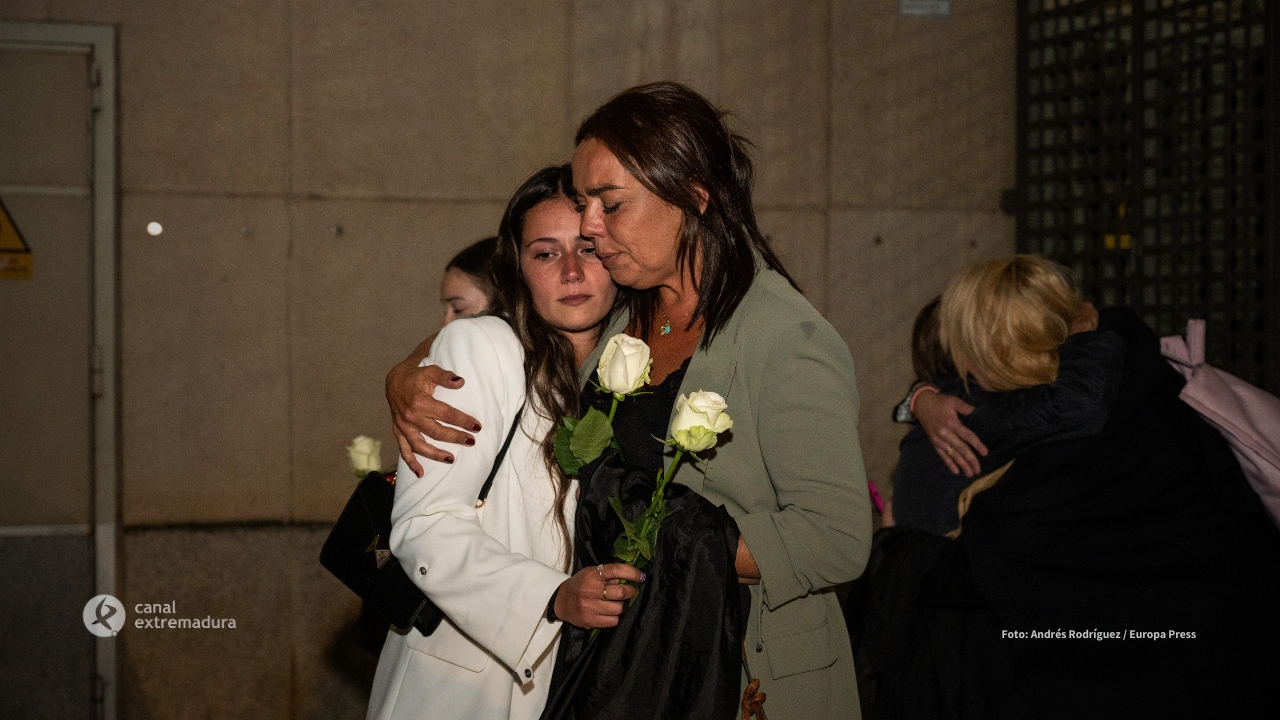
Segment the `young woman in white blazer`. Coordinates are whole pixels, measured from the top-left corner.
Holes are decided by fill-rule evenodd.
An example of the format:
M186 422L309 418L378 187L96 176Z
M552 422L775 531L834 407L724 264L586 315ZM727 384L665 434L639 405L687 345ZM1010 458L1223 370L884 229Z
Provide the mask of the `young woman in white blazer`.
M579 218L568 195L570 173L567 166L537 172L515 194L504 213L493 269L497 298L494 316L457 320L441 330L421 364L448 367L467 379L464 385L437 389L438 399L476 411L475 420L489 431L456 436L460 443L443 451L447 462L399 462L390 548L407 573L448 618L432 635L389 633L378 662L367 720L429 719L506 720L538 718L546 701L561 620L583 627L612 627L635 589L618 580L641 581L640 571L621 564L587 568L569 577L575 485L559 471L550 448L556 422L565 414L578 414L577 366L594 348L617 293L608 273L594 256L594 246L578 235ZM521 407L521 420L484 505L476 507L476 498Z

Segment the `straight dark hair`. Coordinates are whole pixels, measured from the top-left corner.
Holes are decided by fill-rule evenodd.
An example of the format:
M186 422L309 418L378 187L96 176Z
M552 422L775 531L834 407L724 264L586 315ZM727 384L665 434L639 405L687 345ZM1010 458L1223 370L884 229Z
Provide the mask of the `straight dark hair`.
M450 260L445 269L456 269L472 278L486 297L490 306L494 301L494 288L492 281L490 265L499 239L495 236L485 238L470 245L460 251Z
M564 571L569 571L573 554L564 508L571 482L561 469L554 455L555 426L562 417L580 415L580 394L574 349L569 340L537 313L531 292L523 275L520 260L525 216L530 210L544 202L561 198L572 203L575 197L570 165L541 169L523 183L509 201L501 221L496 247L491 264L491 276L495 294L492 312L506 320L515 332L523 348L526 391L530 407L541 416L552 421L551 430L540 441L543 458L555 489L554 521L564 541Z
M920 310L913 325L912 336L912 364L918 381L935 384L943 378L957 377L958 373L949 355L942 345L940 339L940 322L937 311L942 297L936 296Z
M752 201L753 165L746 151L750 141L728 129L726 115L696 91L675 82L657 82L634 87L612 98L586 118L578 128L574 145L593 138L607 147L630 174L661 199L681 209L684 218L676 258L682 272L692 263L701 262L701 275L692 279L699 298L688 327L701 318L706 325L701 345L704 349L727 323L754 281L756 269L752 250L760 253L766 267L774 270L799 289L758 228ZM655 322L659 299L657 288L641 290L620 288L619 303L629 310L642 338L648 336ZM706 211L700 209L699 187L707 192Z

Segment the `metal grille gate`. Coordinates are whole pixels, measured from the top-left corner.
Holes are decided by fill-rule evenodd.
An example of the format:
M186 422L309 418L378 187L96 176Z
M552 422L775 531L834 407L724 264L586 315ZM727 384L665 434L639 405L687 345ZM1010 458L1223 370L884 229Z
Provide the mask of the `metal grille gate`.
M1190 317L1208 319L1208 362L1273 391L1280 391L1280 326L1276 262L1276 26L1280 2L1256 0L1023 0L1019 8L1017 237L1021 252L1044 253L1077 271L1087 298L1096 304L1132 306L1160 335L1181 332Z

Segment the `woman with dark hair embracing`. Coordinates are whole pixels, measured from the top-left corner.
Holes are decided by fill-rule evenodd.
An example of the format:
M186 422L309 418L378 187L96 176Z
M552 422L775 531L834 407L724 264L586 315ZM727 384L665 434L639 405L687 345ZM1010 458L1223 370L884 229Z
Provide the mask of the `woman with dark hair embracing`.
M637 569L616 563L570 573L575 483L561 472L545 450L560 416L576 410L578 387L573 370L576 361L590 353L613 305L617 291L588 243L579 236L568 167L551 167L532 175L513 196L503 218L492 264L497 316L463 318L447 325L431 342L424 362L448 365L469 376L466 386L441 392L500 430L480 436L451 462L427 464L425 472L415 474L403 457L397 473L389 547L408 575L449 618L431 634L389 632L378 663L367 717L383 720L424 717L475 720L533 719L543 712L562 620L580 627L601 628L615 624L635 586L621 586L617 580L639 581ZM487 477L492 481L486 501L475 503ZM556 595L555 614L548 613L548 597Z
M599 344L579 369L584 403L608 410L610 401L589 384L606 340L622 331L647 343L653 357L646 394L621 402L612 423L621 453L609 453L580 471L583 485L575 532L577 564L588 567L606 561L622 524L603 504L608 495L628 487L669 467L676 454L662 442L681 396L704 390L722 395L734 424L700 462L680 464L667 493L693 495L726 514L720 526L705 506L689 503L700 525L691 529L678 513L662 526L649 577L617 628L593 634L575 630L563 640L550 714L559 717L729 717L737 712L736 698L751 677L774 718L859 717L852 653L834 586L858 577L865 565L871 537L870 503L857 433L858 400L851 355L843 340L797 290L758 228L751 200L752 168L744 139L729 131L721 112L696 92L675 83L656 83L625 90L586 118L577 134L572 171L581 214L581 231L620 288L619 307ZM453 426L471 419L438 403L396 396L392 405L428 408L413 424L431 438L447 441ZM722 572L691 580L687 557L666 555L670 546L710 549L730 539ZM412 431L415 448L438 452ZM447 368L432 375L436 382L453 382ZM731 592L736 582L746 589L739 605ZM706 631L708 619L722 627Z

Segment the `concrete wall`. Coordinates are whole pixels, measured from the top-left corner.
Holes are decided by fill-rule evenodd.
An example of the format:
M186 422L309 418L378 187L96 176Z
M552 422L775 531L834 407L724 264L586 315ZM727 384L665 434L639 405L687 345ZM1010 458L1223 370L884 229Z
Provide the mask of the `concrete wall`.
M856 360L862 401L861 436L870 476L885 487L901 432L887 418L911 379L907 338L914 313L958 268L1013 251L1013 225L998 209L999 192L1013 185L1015 4L993 0L954 0L954 16L944 21L899 17L895 1L537 0L522 2L272 0L174 3L157 0L20 0L0 6L3 19L114 23L120 25L123 507L126 602L169 601L246 618L236 638L139 634L125 637L129 717L359 717L360 694L334 679L324 651L356 617L351 597L313 562L321 539L353 485L342 446L361 432L383 439L388 463L394 446L381 393L384 371L438 325L437 278L451 253L494 230L507 194L536 167L568 159L576 121L620 88L656 78L686 81L734 112L736 126L756 143L760 220L809 296L846 338ZM240 689L250 676L264 690L250 699ZM193 530L189 524L261 523ZM158 238L143 230L153 220L165 226Z

